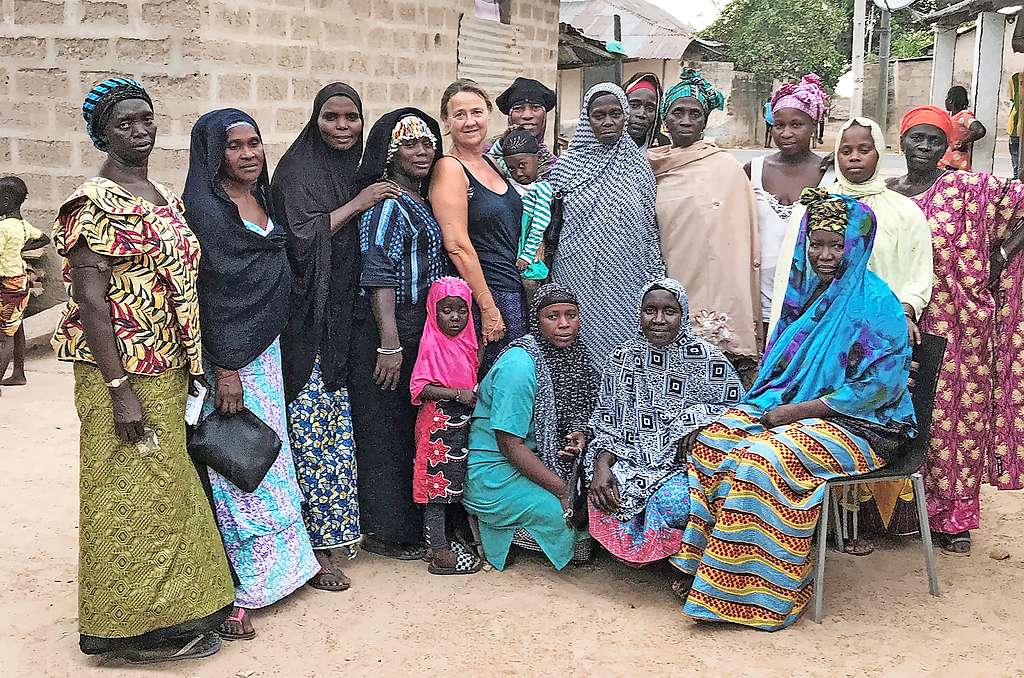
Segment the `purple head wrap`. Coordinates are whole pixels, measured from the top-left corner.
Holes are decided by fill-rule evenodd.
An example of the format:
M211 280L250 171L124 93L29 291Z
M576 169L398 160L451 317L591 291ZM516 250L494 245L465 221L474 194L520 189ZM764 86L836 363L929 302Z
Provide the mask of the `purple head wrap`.
M799 83L783 83L772 96L771 107L773 114L783 108L791 108L804 112L817 122L824 113L829 98L823 87L820 77L812 73L802 77Z

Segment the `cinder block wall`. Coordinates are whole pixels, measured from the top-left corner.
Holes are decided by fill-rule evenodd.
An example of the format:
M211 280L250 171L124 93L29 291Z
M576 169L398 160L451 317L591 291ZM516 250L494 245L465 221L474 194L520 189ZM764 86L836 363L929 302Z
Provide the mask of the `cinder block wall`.
M48 231L59 203L85 178L94 174L103 159L84 133L80 104L92 84L111 75L127 75L141 79L154 100L159 133L151 164L151 177L180 191L187 173L189 132L196 119L208 110L229 106L245 109L259 122L273 166L308 119L314 95L324 84L339 80L352 84L363 97L367 127L383 112L411 104L436 116L441 92L456 77L459 21L463 14L473 15L474 0L0 0L0 174L16 173L25 179L31 191L25 217ZM522 74L555 85L557 69L558 0L514 0L511 19L523 57ZM33 300L31 312L53 304L64 294L59 285L48 284L45 296ZM43 263L52 281L59 276L55 255Z
M79 107L92 83L116 73L140 78L154 99L159 129L150 176L180 190L187 170L188 136L194 121L206 111L225 106L241 107L257 119L267 140L270 162L274 164L307 120L314 95L321 86L337 79L350 83L363 95L367 126L381 114L401 105L415 105L436 116L441 91L456 75L459 16L473 13L473 0L152 0L0 0L0 172L23 175L31 190L27 217L47 229L59 202L98 167L102 159L85 135ZM511 14L523 52L523 74L555 85L559 8L557 0L515 0Z

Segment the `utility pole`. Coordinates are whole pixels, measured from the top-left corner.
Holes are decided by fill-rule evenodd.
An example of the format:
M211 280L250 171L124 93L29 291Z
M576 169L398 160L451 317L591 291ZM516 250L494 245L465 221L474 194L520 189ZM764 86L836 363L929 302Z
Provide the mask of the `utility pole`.
M852 48L853 94L851 102L851 117L863 116L865 30L866 14L866 0L854 0L854 10Z
M621 45L622 37L621 17L618 13L613 16L613 31L614 40ZM623 81L622 74L622 58L617 54L613 65L614 71L614 77L613 82L620 83Z
M881 9L880 24L878 31L879 43L879 73L878 86L877 121L882 128L883 134L887 131L889 76L889 66L891 46L891 12L887 9Z

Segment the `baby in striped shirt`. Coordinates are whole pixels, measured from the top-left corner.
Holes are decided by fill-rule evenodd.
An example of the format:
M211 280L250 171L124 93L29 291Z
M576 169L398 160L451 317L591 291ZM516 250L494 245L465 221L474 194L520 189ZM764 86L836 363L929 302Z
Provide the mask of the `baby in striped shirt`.
M512 129L507 132L501 142L503 157L514 188L521 196L523 205L522 226L516 264L524 283L528 296L548 277L549 271L543 259L543 239L551 220L551 207L554 191L549 181L538 180L539 164L539 145L532 133L522 129Z

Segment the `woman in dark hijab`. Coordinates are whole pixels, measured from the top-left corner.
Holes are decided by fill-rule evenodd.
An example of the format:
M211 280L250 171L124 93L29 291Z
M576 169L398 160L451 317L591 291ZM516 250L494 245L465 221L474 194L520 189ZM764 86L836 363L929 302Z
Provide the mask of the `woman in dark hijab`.
M358 444L358 479L361 529L364 534L363 549L397 559L421 559L422 515L413 498L412 482L416 409L410 399L410 380L426 318L425 302L432 282L443 276L449 266L439 227L424 196L433 166L441 154L439 123L418 109L403 108L384 115L371 129L356 183L362 187L378 181L394 182L402 191L396 199L386 199L362 214L359 223L360 245L362 259L359 322L353 332L349 383L355 433Z
M269 213L269 183L262 140L256 122L241 110L221 109L202 116L192 129L189 171L183 196L189 226L199 240L203 250L198 279L199 304L208 382L216 384L213 398L205 404L207 415L215 407L223 414L234 414L244 408L250 410L270 426L282 440L281 453L257 489L247 494L212 469L208 470L215 512L226 550L237 577L234 609L219 631L227 639L252 639L255 633L246 611L275 603L321 571L302 520L301 498L287 433L279 335L285 324L292 276L285 249L285 234Z
M349 348L360 266L357 226L354 217L388 197L398 197L398 188L384 181L357 191L354 177L362 154L363 123L361 102L355 90L340 82L324 87L315 98L310 120L278 164L271 186L273 212L285 230L288 256L295 276L287 323L281 337L285 393L288 400L291 444L304 497L304 520L321 565L330 573L316 576L310 585L329 590L348 589L349 580L330 561L330 549L344 548L351 557L360 538L355 478L355 454L347 389Z

